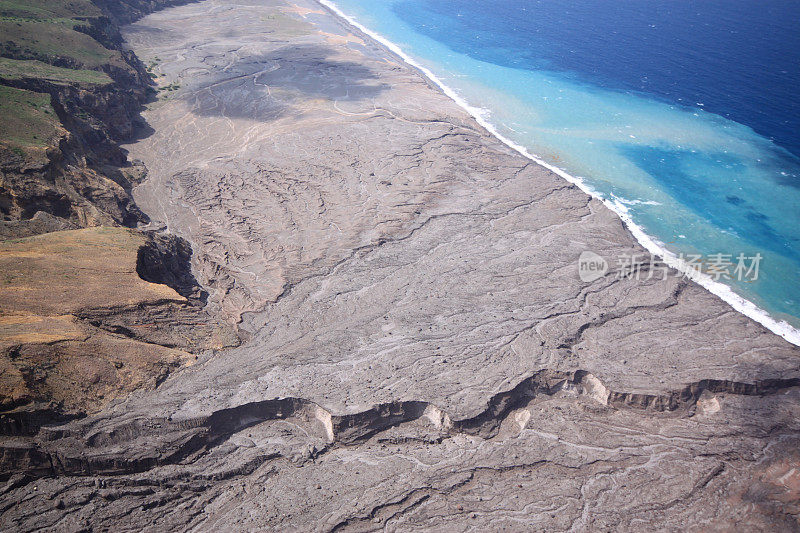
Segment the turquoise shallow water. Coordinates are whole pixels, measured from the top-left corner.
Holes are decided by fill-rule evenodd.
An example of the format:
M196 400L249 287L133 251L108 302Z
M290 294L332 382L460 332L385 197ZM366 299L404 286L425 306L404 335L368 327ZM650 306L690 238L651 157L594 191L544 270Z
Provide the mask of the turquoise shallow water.
M678 0L668 4L641 0L619 3L628 11L614 12L598 0L573 2L568 9L553 1L452 2L441 0L336 0L335 5L350 18L391 41L470 106L481 109L481 116L501 135L551 165L565 170L626 215L660 246L676 254L700 254L705 260L721 252L735 264L739 253L750 259L760 253L759 274L738 279L732 264L730 279L719 280L777 320L800 328L800 160L791 150L798 151L796 92L797 69L794 27L778 24L799 9L790 4L771 3L756 16L748 11L747 2L707 3L700 7ZM711 30L701 8L720 10L724 28ZM661 28L657 37L640 38L642 32ZM769 30L769 38L758 44L759 34ZM753 29L754 21L771 27ZM759 90L768 82L771 91ZM731 16L729 6L739 9Z

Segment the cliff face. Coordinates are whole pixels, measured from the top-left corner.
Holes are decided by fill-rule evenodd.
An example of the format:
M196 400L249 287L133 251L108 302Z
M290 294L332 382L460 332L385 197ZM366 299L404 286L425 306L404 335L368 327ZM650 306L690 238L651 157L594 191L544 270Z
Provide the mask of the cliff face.
M0 54L4 58L0 68L0 84L29 94L48 95L52 132L43 139L15 139L10 135L0 136L0 212L4 219L0 232L3 236L22 236L65 227L80 227L115 224L132 227L147 220L131 199L130 190L143 175L143 169L129 163L118 142L131 139L142 127L139 111L153 90L145 68L134 54L123 49L123 41L114 20L126 13L130 16L141 13L142 6L127 12L125 3L113 3L114 11L103 11L92 4L69 3L67 8L55 1L44 3L51 15L65 15L58 8L68 9L74 23L73 28L64 28L57 18L50 19L40 13L4 13L23 21L13 31L0 25ZM30 32L50 29L59 36L55 52L30 36ZM29 222L39 211L64 219L46 227L37 222Z
M160 9L190 3L198 0L95 0L95 4L112 17L119 25L129 24L148 14Z
M177 237L132 229L149 220L133 201L130 190L147 175L143 164L129 161L119 144L147 131L139 112L155 93L149 73L133 52L124 49L118 25L176 1L91 3L87 0L34 0L21 4L0 4L0 107L4 117L0 129L0 262L5 276L0 281L0 434L22 435L34 433L41 424L93 412L112 399L137 388L156 385L172 369L192 361L198 351L238 343L231 327L217 326L204 310L205 294L191 275L189 245Z

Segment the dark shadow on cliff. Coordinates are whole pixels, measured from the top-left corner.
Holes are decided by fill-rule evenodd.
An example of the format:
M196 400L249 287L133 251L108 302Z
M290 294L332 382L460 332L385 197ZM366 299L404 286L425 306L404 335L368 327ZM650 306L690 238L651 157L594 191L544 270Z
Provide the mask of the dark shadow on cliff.
M336 48L320 45L300 45L280 48L268 54L243 57L226 66L198 87L193 87L190 99L194 98L194 113L203 116L219 116L229 118L246 118L264 121L274 120L286 114L302 112L304 104L309 100L320 99L339 101L362 101L371 99L390 87L381 81L379 74L363 64L349 61L342 61L335 58Z
M164 284L172 288L182 296L194 303L202 305L206 303L208 294L200 285L192 273L191 260L193 253L191 246L186 240L171 234L161 234L153 232L148 232L148 242L138 250L136 270L138 275L144 280L153 283Z

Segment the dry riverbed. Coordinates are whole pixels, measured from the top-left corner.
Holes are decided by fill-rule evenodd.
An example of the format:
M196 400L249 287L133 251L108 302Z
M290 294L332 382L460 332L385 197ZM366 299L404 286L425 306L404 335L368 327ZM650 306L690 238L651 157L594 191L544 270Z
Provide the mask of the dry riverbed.
M146 181L133 192L137 203L153 222L192 243L193 275L208 292L208 312L240 326L247 341L235 349L209 351L152 390L140 391L89 418L42 431L33 441L20 442L14 453L27 458L35 485L13 477L2 495L2 526L16 528L334 530L615 530L670 529L797 529L799 471L800 351L697 286L674 275L650 280L606 276L587 284L578 279L577 258L588 249L608 259L643 251L614 214L556 175L527 161L488 135L467 114L391 54L334 17L315 2L205 0L151 14L124 30L132 49L158 75L159 97L144 115L153 132L127 149L150 170Z

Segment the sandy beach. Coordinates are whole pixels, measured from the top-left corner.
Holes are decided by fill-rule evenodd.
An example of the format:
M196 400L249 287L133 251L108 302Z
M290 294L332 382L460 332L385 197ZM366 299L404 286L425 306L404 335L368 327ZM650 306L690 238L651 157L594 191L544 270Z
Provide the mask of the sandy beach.
M123 29L125 39L145 64L153 64L162 91L143 115L152 131L126 150L149 169L147 178L132 194L155 228L164 228L192 243L192 272L209 296L206 310L220 321L240 327L242 346L209 351L150 391L139 391L88 418L40 433L34 447L22 448L33 468L47 457L59 475L4 489L0 502L20 502L3 514L4 526L62 529L364 531L672 530L689 528L790 530L797 529L800 427L800 350L673 270L659 270L665 275L605 276L583 282L577 268L582 252L592 252L614 267L620 258L646 254L616 214L568 182L502 144L416 70L314 0L204 0L156 12Z

